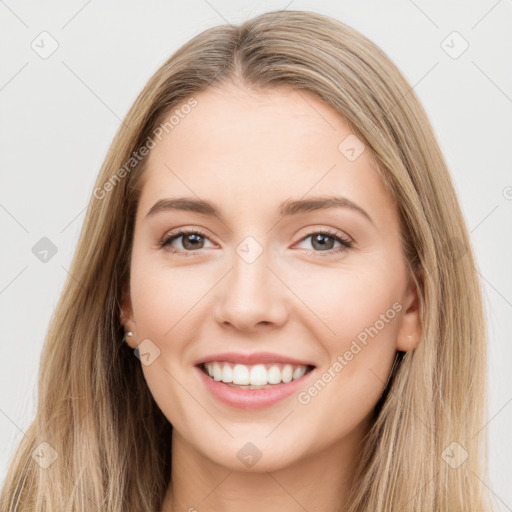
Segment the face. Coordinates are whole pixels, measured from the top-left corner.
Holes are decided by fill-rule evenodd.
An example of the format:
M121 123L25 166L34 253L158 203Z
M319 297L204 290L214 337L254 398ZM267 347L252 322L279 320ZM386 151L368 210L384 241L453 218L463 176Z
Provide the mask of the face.
M298 93L284 87L256 93L232 86L209 90L195 96L197 103L150 152L136 217L129 289L123 299L122 322L134 335L126 341L135 349L141 342L142 368L152 395L184 443L199 456L228 468L240 469L240 449L262 453L260 461L246 470L271 471L351 442L366 431L370 414L386 385L397 350L412 350L420 337L417 291L409 278L401 244L397 211L377 172L368 147L363 149L344 119L312 93ZM264 391L236 389L217 380L206 375L196 364L212 357L224 366L224 353L234 355L230 367L237 375L254 377L262 352L275 355L275 364L264 363L265 370L277 365L279 379L286 380L285 357L315 367L297 379ZM191 209L191 203L156 203L180 198L209 201L219 215L213 215L206 207ZM244 355L256 354L256 359L236 370ZM334 195L339 202L321 203ZM259 398L266 393L274 400Z

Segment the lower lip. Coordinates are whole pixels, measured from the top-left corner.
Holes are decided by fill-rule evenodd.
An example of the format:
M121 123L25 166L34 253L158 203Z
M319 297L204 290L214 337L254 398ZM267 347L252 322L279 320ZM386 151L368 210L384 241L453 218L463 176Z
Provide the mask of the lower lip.
M201 368L196 366L201 378L212 395L222 402L232 407L249 410L256 410L268 407L282 400L299 391L303 386L305 381L314 372L314 368L299 379L294 380L289 383L283 383L274 385L270 388L253 390L231 387L220 381L216 381L205 373Z

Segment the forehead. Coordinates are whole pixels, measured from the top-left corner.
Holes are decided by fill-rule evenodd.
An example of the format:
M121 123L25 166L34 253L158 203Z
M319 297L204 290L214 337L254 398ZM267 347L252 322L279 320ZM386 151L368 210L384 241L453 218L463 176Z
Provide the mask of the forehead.
M287 87L281 87L264 91L253 91L230 85L222 88L209 89L193 97L198 104L174 126L169 131L165 144L161 144L151 153L150 161L156 159L162 153L174 152L179 157L204 161L212 154L220 161L232 167L242 164L240 158L253 158L246 165L266 162L279 165L279 158L292 162L321 163L318 150L328 150L331 156L339 154L338 146L343 137L351 133L349 126L340 115L310 92L303 91L299 92Z
M179 110L174 123L151 151L146 166L139 208L144 215L157 200L166 197L195 196L211 200L227 208L243 203L247 207L269 206L274 212L277 204L286 199L337 193L348 197L368 210L380 209L385 222L394 222L394 205L376 170L376 163L367 147L356 159L346 157L355 153L344 153L347 145L359 144L346 120L314 94L285 87L256 92L233 86L210 89L194 96L197 105L181 112L178 105L173 111ZM355 146L356 151L361 151L361 147Z

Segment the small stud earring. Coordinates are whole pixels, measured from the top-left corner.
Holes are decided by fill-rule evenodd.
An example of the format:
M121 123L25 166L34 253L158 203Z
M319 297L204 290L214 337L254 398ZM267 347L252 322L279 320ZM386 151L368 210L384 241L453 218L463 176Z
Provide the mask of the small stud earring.
M133 336L133 332L129 331L125 333L124 339L126 340L126 338L131 337Z

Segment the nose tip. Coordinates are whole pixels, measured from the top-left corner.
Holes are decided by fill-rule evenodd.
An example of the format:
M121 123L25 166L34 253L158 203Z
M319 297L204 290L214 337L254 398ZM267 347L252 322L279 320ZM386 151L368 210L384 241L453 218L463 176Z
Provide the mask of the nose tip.
M250 330L256 328L266 327L270 325L280 325L285 321L287 314L283 284L278 280L262 258L261 260L249 264L244 261L238 261L224 281L220 292L217 296L217 302L215 310L215 319L220 324L230 324L242 330Z

